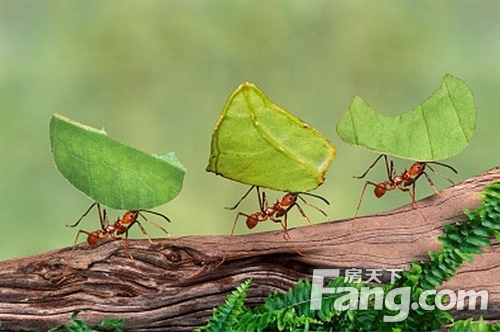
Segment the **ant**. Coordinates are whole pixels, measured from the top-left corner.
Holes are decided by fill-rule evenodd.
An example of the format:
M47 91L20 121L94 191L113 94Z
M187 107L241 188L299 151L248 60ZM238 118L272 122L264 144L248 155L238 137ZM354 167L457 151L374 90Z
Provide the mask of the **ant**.
M453 185L455 184L451 179L446 176L435 171L429 164L435 164L449 169L458 175L458 171L449 165L437 162L416 162L412 164L409 170L405 170L401 175L397 175L392 159L389 164L387 155L381 154L368 168L361 176L354 176L355 179L363 179L367 174L379 161L383 156L384 158L388 180L379 183L375 183L370 181L366 181L361 194L359 202L357 206L355 215L350 228L344 235L345 237L353 230L364 195L366 189L368 185L374 186L374 194L378 199L385 195L387 191L391 191L398 189L404 192L408 192L412 200L412 206L417 209L423 218L427 223L431 224L420 209L416 201L415 188L416 181L423 175L424 175L427 181L437 194L441 194L433 182L430 177L425 171L427 168L437 175L447 180Z
M269 204L265 192L260 193L260 187L256 186L251 186L250 188L233 207L225 207L229 210L235 210L240 204L249 194L254 188L256 188L259 204L259 211L252 214L247 214L242 212L238 212L235 219L230 236L229 241L232 239L238 219L242 216L246 217L246 225L248 229L253 229L260 222L264 222L268 220L281 224L284 232L283 236L285 240L291 240L287 226L287 216L289 211L295 206L296 206L302 216L306 220L309 225L313 226L309 218L297 201L299 199L307 205L317 210L327 218L329 217L323 210L309 203L299 195L308 195L320 199L328 205L330 204L326 199L320 196L309 193L301 192L287 192L281 200L277 200L275 204L271 206ZM220 264L225 261L225 254ZM297 249L295 250L302 255Z
M128 230L135 224L137 224L142 232L148 239L151 244L155 244L138 219L140 215L146 222L148 222L162 230L165 234L169 235L169 233L161 226L147 219L141 212L145 212L159 216L170 222L170 219L166 216L158 212L147 210L130 210L126 212L121 219L119 218L112 224L109 223L108 217L105 209L101 210L100 203L94 202L80 218L73 225L66 225L66 227L74 228L82 221L95 206L97 207L101 228L98 230L90 232L80 229L77 234L70 255L68 259L67 266L59 283L64 280L69 269L69 264L73 256L75 248L81 233L87 234L87 238L86 241L89 246L93 246L103 239L111 238L115 240L121 239L129 257L133 259L128 247ZM125 239L119 236L125 234Z

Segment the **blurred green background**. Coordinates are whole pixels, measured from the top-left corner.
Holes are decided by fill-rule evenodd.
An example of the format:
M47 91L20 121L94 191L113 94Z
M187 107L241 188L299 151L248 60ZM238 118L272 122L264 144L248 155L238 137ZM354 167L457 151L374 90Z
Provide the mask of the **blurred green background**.
M498 146L500 71L500 2L496 1L268 1L54 1L2 0L0 4L0 201L2 208L0 222L0 260L68 246L73 243L76 231L63 226L75 222L92 202L66 182L54 167L49 147L48 125L51 113L58 112L92 126L105 128L113 138L148 152L160 154L174 150L188 169L183 190L176 199L157 209L173 219L168 228L173 236L208 234L229 234L235 213L222 208L236 202L248 187L205 172L212 130L230 93L243 81L254 82L277 104L295 114L327 136L338 148L337 156L330 168L326 183L314 192L327 197L333 204L325 209L333 219L352 217L364 182L351 178L361 174L377 155L345 144L336 135L335 124L348 106L354 94L359 94L375 109L387 115L397 115L421 103L438 87L443 76L450 73L464 80L474 90L478 111L477 131L471 143L463 153L446 161L461 172L452 178L458 182L500 164ZM365 214L389 209L410 202L406 194L394 192L379 200L368 194L360 213ZM97 216L92 213L80 227L90 231L99 228ZM257 202L252 197L240 209L249 213L257 211ZM418 197L430 195L432 191L423 180L417 187ZM288 218L292 227L306 224L295 211ZM384 181L384 171L382 166L369 175L373 181ZM322 222L321 214L305 207L313 221ZM398 172L411 165L411 161L397 160ZM259 225L254 231L280 228L271 223ZM236 230L240 235L245 229L243 220ZM274 201L281 193L269 193L269 200ZM123 211L110 211L113 221ZM157 230L147 227L153 236L162 235ZM442 189L448 185L445 181L435 180ZM144 238L137 229L132 238ZM423 222L416 213L415 222Z

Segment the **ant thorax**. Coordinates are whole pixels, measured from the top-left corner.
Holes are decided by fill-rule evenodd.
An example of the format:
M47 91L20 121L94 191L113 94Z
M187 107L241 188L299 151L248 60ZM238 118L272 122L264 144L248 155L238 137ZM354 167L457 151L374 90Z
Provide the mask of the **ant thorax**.
M116 230L120 228L121 224L118 224L118 220L115 224L111 224L105 227L104 231L108 234L114 233Z
M277 211L276 207L274 206L272 207L268 207L263 211L264 215L269 216L270 216L276 213Z
M392 181L396 186L406 181L404 177L400 175L396 176L395 176Z

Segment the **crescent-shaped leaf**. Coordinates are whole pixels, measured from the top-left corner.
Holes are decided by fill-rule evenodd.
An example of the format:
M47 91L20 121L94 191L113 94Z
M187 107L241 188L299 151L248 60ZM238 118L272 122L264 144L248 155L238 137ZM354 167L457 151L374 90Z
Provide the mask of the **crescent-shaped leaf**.
M462 80L447 74L443 79L440 87L423 103L417 107L399 116L393 117L387 117L377 113L359 96L355 96L348 110L337 124L337 132L341 139L350 144L366 148L378 153L388 154L407 159L422 161L434 161L448 158L461 152L468 144L474 133L476 121L476 111L473 94L469 87Z
M52 153L56 166L63 176L74 186L95 201L114 209L127 210L134 210L149 209L165 203L177 196L182 187L185 169L173 152L160 156L149 154L111 139L104 130L99 130L82 124L58 114L53 114L50 123L50 137Z
M242 183L259 186L281 191L298 192L312 190L324 182L327 170L336 153L336 149L325 137L296 117L271 102L261 90L252 83L243 83L233 92L225 106L213 134L211 144L211 153L207 170Z

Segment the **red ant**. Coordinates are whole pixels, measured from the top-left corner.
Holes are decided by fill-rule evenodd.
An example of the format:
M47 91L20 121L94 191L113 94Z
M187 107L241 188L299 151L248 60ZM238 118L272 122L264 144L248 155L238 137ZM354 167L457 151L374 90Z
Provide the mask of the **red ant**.
M278 199L275 204L270 207L266 197L265 192L260 193L260 188L257 186L252 186L240 199L233 207L226 207L226 209L232 210L236 209L239 205L249 194L256 187L259 203L259 211L252 214L247 214L242 212L238 212L235 219L230 236L229 242L234 234L237 222L240 216L246 217L246 222L247 228L252 229L260 222L264 222L268 220L281 224L284 232L283 236L285 240L290 240L291 238L288 232L287 223L287 216L289 211L295 206L296 206L302 216L305 218L309 225L313 225L297 201L299 199L307 205L317 210L327 218L329 217L324 211L309 203L299 195L304 194L320 199L329 205L330 203L323 197L309 193L301 192L295 192L297 193L287 192L280 202ZM218 265L225 261L225 254L223 260ZM295 250L302 255L297 249Z
M59 282L64 280L69 269L69 264L73 256L76 244L81 233L87 234L87 239L86 241L89 246L94 246L100 241L109 237L115 240L121 239L129 257L133 259L128 247L128 230L135 224L137 224L142 232L148 239L150 243L154 243L138 219L140 215L146 222L148 222L162 230L165 234L169 235L169 233L161 226L147 219L141 212L145 212L159 216L170 222L169 218L162 214L154 211L146 210L130 210L126 212L121 219L119 218L112 224L110 225L105 208L101 211L100 203L94 202L82 216L72 225L66 225L66 227L76 227L96 205L98 211L101 229L91 232L80 229L77 234L68 261L66 269L63 274L63 278ZM125 234L125 239L119 236Z
M384 196L387 191L391 191L398 189L404 192L408 192L412 200L412 206L417 209L427 223L431 224L427 219L420 209L416 201L415 188L416 181L423 175L424 175L430 185L438 195L440 193L438 189L425 171L426 167L432 171L435 174L447 180L453 185L456 184L446 176L435 171L429 164L434 164L448 168L455 173L459 174L452 166L437 162L416 162L412 164L409 170L405 170L401 175L397 175L393 161L388 162L388 156L382 153L367 170L360 176L354 176L355 179L363 179L367 174L378 162L383 157L384 157L388 179L387 181L376 183L370 181L366 181L362 191L355 215L350 228L343 236L347 235L352 231L361 206L365 191L368 185L374 186L374 195L378 198Z

